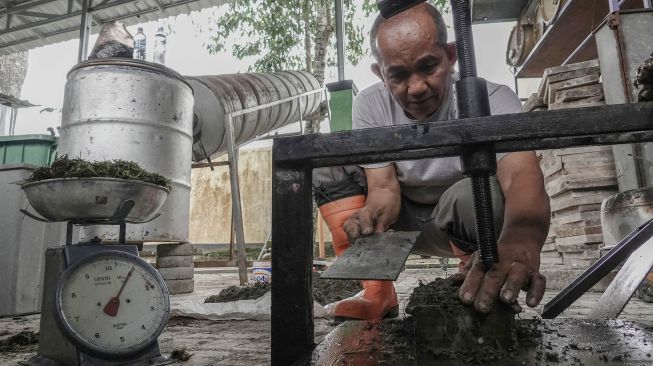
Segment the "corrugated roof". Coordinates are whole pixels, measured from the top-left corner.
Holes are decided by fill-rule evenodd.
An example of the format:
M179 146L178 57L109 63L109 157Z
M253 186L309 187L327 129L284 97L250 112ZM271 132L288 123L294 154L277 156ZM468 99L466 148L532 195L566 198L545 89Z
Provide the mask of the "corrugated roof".
M0 55L24 51L34 48L72 39L78 38L81 21L82 5L82 0L0 0ZM90 2L94 25L114 20L119 20L127 25L137 24L186 13L224 4L229 0L95 0Z
M9 95L0 93L0 105L3 105L8 106L14 108L18 108L33 107L37 105L32 104L28 101L19 99Z

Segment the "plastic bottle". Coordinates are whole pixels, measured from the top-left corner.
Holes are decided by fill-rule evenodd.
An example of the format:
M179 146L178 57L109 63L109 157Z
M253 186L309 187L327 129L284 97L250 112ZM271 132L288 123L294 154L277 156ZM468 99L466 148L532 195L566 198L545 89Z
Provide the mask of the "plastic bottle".
M154 49L154 53L153 62L161 64L165 64L166 41L166 37L162 26L161 25L155 35Z
M132 38L134 38L134 59L141 60L146 60L146 37L143 32L143 28L138 27L136 35Z

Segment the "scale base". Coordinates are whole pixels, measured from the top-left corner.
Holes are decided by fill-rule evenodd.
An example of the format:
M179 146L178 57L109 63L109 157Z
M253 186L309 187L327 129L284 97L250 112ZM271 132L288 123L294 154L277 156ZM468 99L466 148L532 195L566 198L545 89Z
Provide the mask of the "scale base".
M132 359L127 361L122 360L118 361L111 361L99 359L83 354L79 354L79 359L77 365L84 366L143 366L156 366L172 364L178 361L177 360L157 354L159 356L153 355L148 353L148 354L136 359ZM36 355L25 361L20 361L18 364L28 366L70 366L70 365L38 355Z

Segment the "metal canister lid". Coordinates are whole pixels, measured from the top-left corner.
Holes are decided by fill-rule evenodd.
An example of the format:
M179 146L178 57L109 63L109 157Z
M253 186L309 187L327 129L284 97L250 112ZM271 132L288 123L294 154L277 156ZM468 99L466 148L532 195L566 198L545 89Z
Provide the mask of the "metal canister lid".
M184 83L192 92L192 88L181 74L170 68L163 65L146 61L126 58L105 58L103 59L97 59L84 61L77 64L68 72L67 77L72 73L80 69L94 67L101 67L105 66L110 67L118 67L137 68L143 70L157 73L174 78Z

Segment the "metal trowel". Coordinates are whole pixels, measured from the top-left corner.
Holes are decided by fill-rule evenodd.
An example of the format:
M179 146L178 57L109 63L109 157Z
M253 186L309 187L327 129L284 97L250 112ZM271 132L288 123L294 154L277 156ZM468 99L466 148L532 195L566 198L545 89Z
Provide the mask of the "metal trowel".
M385 232L359 238L320 276L324 279L357 280L383 280L396 281L410 253L415 244L420 232Z

